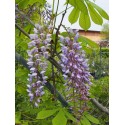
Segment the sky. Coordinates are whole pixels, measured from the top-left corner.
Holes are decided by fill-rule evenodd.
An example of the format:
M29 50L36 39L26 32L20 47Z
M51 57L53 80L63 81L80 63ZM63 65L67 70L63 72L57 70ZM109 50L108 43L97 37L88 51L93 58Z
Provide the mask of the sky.
M63 19L63 24L67 27L71 27L73 29L82 29L79 25L79 24L78 20L75 24L72 24L72 26L68 20L68 16L70 13L72 9L72 8L68 10L66 15L65 16L64 21ZM98 5L103 9L109 14L109 0L95 0L95 3ZM102 27L102 26L94 24L95 23L92 23L90 28L88 29L90 30L101 31ZM61 12L61 11L65 10L65 5L64 7L65 0L60 0L61 2L59 5L59 12ZM57 19L56 25L57 27L60 23L60 19L61 21L62 14L60 14ZM51 4L52 4L53 0L46 0ZM103 24L108 22L108 21L104 19ZM57 2L57 1L58 0L55 0L55 6ZM55 8L56 10L56 5Z

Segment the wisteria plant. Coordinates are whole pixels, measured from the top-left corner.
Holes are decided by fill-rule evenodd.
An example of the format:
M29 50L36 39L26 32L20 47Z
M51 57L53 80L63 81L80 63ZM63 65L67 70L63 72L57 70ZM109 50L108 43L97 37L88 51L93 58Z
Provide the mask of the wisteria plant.
M28 58L24 65L30 70L27 77L27 87L26 89L28 97L28 100L33 107L34 108L39 109L39 107L42 111L38 112L36 119L44 119L53 116L52 123L54 125L80 124L84 125L88 125L92 122L99 125L99 121L95 118L87 113L87 108L88 108L87 104L90 100L90 95L89 90L92 84L91 80L92 78L89 69L89 65L88 60L86 57L86 53L82 46L82 42L81 37L79 33L79 30L75 29L71 29L70 27L66 27L63 23L64 18L67 10L72 7L68 7L69 4L73 6L74 8L69 16L69 20L71 23L75 23L79 17L80 12L80 17L79 22L80 26L86 30L90 27L91 24L88 12L86 6L87 5L92 21L97 24L102 24L102 17L98 16L101 22L95 21L91 12L92 6L96 8L100 13L99 8L96 4L89 1L82 1L78 0L78 7L74 4L75 0L67 0L65 4L65 10L61 12L62 16L61 21L60 19L60 24L56 28L56 20L58 13L59 0L58 0L56 12L54 12L54 7L55 1L53 0L53 4L52 8L51 5L45 1L43 1L43 7L40 11L40 21L35 24L28 18L19 10L18 5L16 5L16 11L21 14L24 18L26 17L34 27L30 34L28 34L17 25L15 26L19 29L28 37L30 38L30 42L27 43L28 48L27 52ZM48 94L46 87L48 88L53 95L53 101L55 108L47 110L43 110L41 109L45 106L41 106L44 101L44 96ZM82 18L89 22L87 25L81 22L81 18ZM107 18L107 14L104 12L100 14L101 16ZM84 11L85 13L81 12L84 10L80 6L81 3L85 7ZM60 28L64 28L65 32L61 32ZM58 100L61 102L62 106L58 104ZM33 11L37 10L35 6ZM73 15L75 10L76 14L77 15ZM16 19L21 18L17 16ZM47 99L49 100L52 95ZM83 15L86 14L86 17ZM56 117L55 114L55 113L57 113ZM71 18L74 17L75 19Z

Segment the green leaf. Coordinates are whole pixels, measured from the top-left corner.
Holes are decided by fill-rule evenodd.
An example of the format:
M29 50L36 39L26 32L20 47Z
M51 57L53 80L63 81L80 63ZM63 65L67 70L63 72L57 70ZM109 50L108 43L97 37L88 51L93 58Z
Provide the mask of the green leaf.
M27 5L32 5L38 2L44 5L45 4L45 0L20 0L22 1L16 0L16 3L18 3L19 7L23 9L27 8L29 6Z
M16 75L15 73L16 77L16 78L19 82L21 79L21 82L26 83L27 83L27 79L26 81L27 77L29 71L27 69L19 68L16 70Z
M87 46L87 44L92 48L94 48L99 49L99 45L93 41L83 36L81 36L78 38L78 42L82 42L82 44Z
M82 125L91 125L91 124L88 119L87 120L84 116L83 119L81 121Z
M89 114L85 115L85 117L91 121L91 122L96 124L100 124L98 119Z
M65 114L68 118L69 119L75 122L77 121L75 117L73 116L71 115L73 114L71 114L65 110L64 111Z
M19 7L20 8L24 9L28 7L27 4L28 6L29 0L22 0L18 3Z
M68 18L69 22L72 24L73 24L78 20L79 14L80 11L76 8L73 8L73 9L70 14Z
M29 0L29 5L33 5L33 4L38 2L44 4L45 2L45 0Z
M76 123L79 125L82 125L81 122Z
M78 42L83 42L81 44L84 51L88 54L92 54L93 51L98 50L99 50L99 45L93 41L83 36L81 36L78 38Z
M57 115L56 115L52 121L52 124L55 125L66 125L67 124L67 120L63 111L61 109Z
M32 29L33 29L33 26L31 24L27 24L24 29L27 33Z
M92 6L95 7L95 8L99 13L102 17L108 20L109 20L109 16L108 15L104 10L94 3L89 1Z
M92 52L92 49L84 46L82 46L84 51L88 54L92 54L93 50Z
M76 5L75 0L69 0L69 4L70 4L75 7ZM67 1L68 3L68 0Z
M21 120L21 112L16 112L15 115L15 123L20 124L21 123L20 118Z
M20 84L17 84L16 91L21 94L23 95L27 95L26 88L25 89L24 85Z
M16 0L15 3L17 4L23 0Z
M59 109L56 109L52 110L45 110L41 111L37 114L37 118L35 119L44 119L51 116L55 114Z
M76 8L77 8L81 11L85 13L87 13L87 8L83 0L69 0L69 5L70 4ZM68 0L67 0L67 1L68 1Z
M102 17L98 14L92 5L88 2L86 2L88 6L89 12L92 20L95 24L102 25L103 21Z
M67 37L68 35L68 33L67 32L63 32L60 34L64 37Z
M86 15L87 11L87 8L83 0L77 0L75 3L80 11L85 13Z
M73 7L74 5L75 10L76 8L81 12L80 19L79 17L75 16L72 15L77 15L77 12L73 9L69 16L69 22L72 24L76 22L78 18L79 18L79 23L80 27L86 30L88 30L89 29L91 25L91 20L92 20L95 24L102 25L103 23L103 18L107 19L108 20L109 18L106 12L101 8L92 2L91 2L87 0L86 1L84 0L69 0L69 5L70 3ZM90 16L91 18L91 19L90 21Z
M89 13L85 14L84 12L81 12L79 20L79 24L81 28L85 29L83 30L88 30L89 29L91 25L90 18L88 14Z
M24 121L22 125L28 125L28 122L26 121Z

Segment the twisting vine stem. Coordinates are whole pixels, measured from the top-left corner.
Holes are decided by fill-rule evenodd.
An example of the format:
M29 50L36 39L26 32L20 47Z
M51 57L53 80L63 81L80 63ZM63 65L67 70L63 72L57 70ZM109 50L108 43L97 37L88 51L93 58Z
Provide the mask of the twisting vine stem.
M54 10L55 0L53 0L53 5L52 12L52 16L54 14Z
M25 14L16 7L15 6L15 10L21 15L29 22L31 23L29 24L32 24L35 28L35 25Z
M57 29L56 33L55 46L55 51L56 49L58 39L59 31L63 21L65 15L67 11L69 0L68 1L66 5L66 8L63 14L62 13L62 18L60 23Z
M56 17L58 10L59 4L59 0L58 0L57 5L56 12L54 16L55 17L54 21L54 25L52 33L54 32L56 22L57 16Z
M54 65L52 64L51 63L52 67L52 77L54 89L54 99L56 99L56 94L55 90L56 90L55 78ZM55 58L54 57L54 51L52 46L53 40L51 42L51 57Z
M16 28L18 28L23 34L29 38L30 38L28 33L23 30L19 25L15 23Z
M61 12L57 14L57 16L63 13L64 12L66 11L64 10L62 11ZM67 8L67 10L73 7L71 6Z

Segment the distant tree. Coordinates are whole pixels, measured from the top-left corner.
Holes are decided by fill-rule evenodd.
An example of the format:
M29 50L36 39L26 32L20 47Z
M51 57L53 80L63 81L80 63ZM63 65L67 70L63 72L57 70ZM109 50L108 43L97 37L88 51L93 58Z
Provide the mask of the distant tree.
M109 40L109 25L110 24L106 23L104 24L103 24L101 33L103 38L103 39L108 40Z

